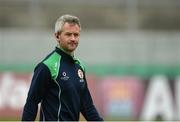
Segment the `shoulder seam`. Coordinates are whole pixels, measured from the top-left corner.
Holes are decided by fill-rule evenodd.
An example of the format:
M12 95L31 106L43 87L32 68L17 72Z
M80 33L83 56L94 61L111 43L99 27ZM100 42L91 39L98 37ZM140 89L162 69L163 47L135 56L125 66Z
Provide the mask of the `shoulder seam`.
M51 55L45 60L43 62L49 69L50 70L52 79L54 79L54 81L57 77L59 72L60 64L61 56L57 53L55 52Z

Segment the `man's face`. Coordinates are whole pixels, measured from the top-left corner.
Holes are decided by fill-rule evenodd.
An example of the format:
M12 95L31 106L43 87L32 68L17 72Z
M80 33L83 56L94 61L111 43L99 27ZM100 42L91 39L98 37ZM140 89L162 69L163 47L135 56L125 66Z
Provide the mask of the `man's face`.
M63 48L66 52L71 54L71 53L75 52L74 51L77 47L79 42L80 32L80 28L77 24L69 23L65 23L63 27L61 32L57 33L56 36L58 42L61 48Z

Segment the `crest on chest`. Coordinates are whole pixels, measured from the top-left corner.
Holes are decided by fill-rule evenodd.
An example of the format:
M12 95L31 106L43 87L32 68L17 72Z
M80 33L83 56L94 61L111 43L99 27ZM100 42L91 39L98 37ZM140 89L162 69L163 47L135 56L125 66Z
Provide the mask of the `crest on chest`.
M80 79L80 82L84 82L84 74L82 70L80 69L78 69L78 72L77 72Z

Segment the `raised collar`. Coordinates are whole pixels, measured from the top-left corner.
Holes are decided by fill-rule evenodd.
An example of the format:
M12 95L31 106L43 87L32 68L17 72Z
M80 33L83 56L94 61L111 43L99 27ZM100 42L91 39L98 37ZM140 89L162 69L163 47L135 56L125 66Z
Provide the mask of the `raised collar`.
M77 59L72 56L68 54L63 51L61 51L63 50L58 47L56 47L55 50L56 52L68 61L75 62L76 60Z

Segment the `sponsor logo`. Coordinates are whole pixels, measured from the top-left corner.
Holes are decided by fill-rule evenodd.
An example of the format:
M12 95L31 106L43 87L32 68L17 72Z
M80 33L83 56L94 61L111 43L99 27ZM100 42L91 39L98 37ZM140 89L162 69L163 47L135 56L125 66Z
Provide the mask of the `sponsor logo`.
M62 72L62 77L59 79L67 81L69 78L69 76L67 76L66 72Z

